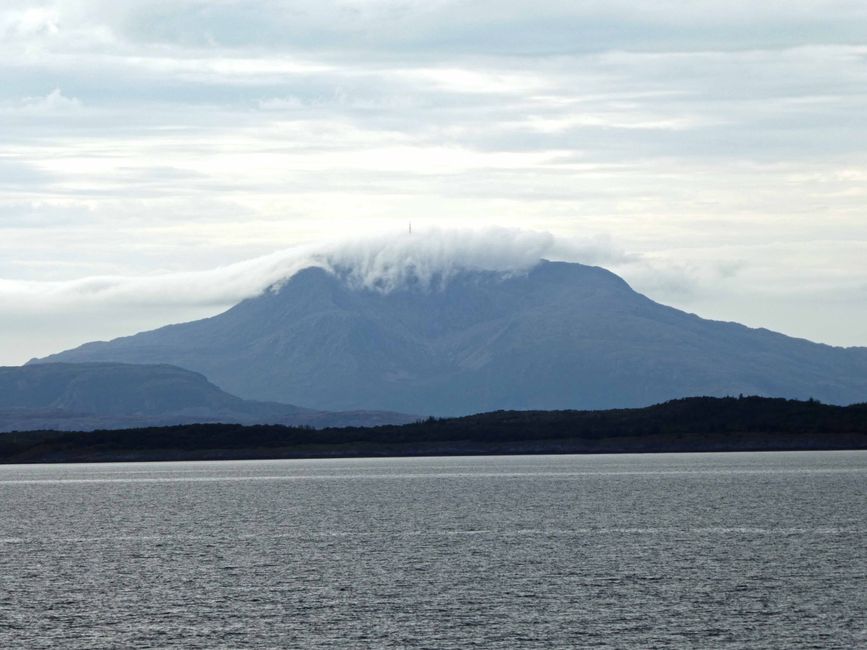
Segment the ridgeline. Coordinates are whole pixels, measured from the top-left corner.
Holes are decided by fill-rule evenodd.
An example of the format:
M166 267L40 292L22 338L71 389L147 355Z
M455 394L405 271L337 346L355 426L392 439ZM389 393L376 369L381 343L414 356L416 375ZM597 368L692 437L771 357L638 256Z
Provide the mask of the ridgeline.
M457 418L432 418L405 425L316 429L270 425L202 424L86 432L31 431L0 434L0 463L118 462L133 461L310 458L446 455L745 451L867 449L867 404L834 407L817 402L755 397L727 398L698 397L675 400L645 408L592 411L498 411Z
M409 278L392 291L385 276L381 290L360 287L349 277L366 265L359 261L339 274L312 267L216 316L104 342L95 342L28 363L67 362L169 364L201 374L221 390L245 400L303 405L306 409L333 412L368 410L449 417L514 408L538 410L636 408L685 396L768 395L843 405L867 400L867 347L832 347L734 323L708 320L659 304L634 291L623 279L604 269L573 263L541 261L524 274L463 269L438 277L433 291L416 272L414 251L394 269ZM442 258L424 258L431 268L442 268ZM334 426L367 426L372 423L342 422ZM131 426L164 426L167 422L131 424ZM270 421L277 424L300 425L308 422Z

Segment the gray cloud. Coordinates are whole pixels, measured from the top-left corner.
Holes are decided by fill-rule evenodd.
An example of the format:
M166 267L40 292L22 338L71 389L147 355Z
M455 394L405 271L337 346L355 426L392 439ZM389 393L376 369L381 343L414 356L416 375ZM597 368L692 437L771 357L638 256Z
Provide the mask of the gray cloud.
M536 3L530 13L525 3L513 0L437 1L413 4L400 1L366 1L316 2L312 0L233 2L135 0L119 4L105 1L68 4L71 19L98 13L114 33L137 43L168 44L187 47L270 48L375 52L388 55L439 52L458 53L489 52L544 55L629 48L648 49L752 49L758 47L787 47L805 40L817 43L850 43L863 41L866 10L858 1L815 0L793 4L776 1L757 4L740 0L727 2L725 7L709 2L686 3L670 0L641 5L620 0L572 2L553 0Z

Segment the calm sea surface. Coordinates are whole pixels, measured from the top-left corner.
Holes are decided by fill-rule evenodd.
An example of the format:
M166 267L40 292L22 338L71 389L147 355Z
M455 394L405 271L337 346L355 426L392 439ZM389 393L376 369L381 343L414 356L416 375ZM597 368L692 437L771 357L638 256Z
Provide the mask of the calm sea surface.
M867 452L833 452L224 462L26 466L0 466L0 648L363 648L367 647L484 648L608 647L615 648L867 648Z

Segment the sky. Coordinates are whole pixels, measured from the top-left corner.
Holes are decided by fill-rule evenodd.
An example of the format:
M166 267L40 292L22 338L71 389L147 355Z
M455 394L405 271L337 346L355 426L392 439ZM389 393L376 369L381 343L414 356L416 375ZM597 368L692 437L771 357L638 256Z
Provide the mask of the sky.
M415 236L451 242L483 235L520 260L529 252L606 266L653 299L709 318L733 320L835 345L867 345L867 4L860 0L599 1L221 0L5 0L0 7L0 364L14 364L75 345L219 312L321 251L343 250L359 240L403 237L411 220Z

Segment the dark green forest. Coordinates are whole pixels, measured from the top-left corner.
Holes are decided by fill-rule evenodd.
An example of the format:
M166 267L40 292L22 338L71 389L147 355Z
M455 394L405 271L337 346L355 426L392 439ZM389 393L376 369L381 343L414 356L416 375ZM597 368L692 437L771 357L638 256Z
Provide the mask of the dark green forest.
M609 453L632 452L843 449L867 449L867 403L843 407L822 404L814 400L802 401L755 397L725 398L700 397L675 400L646 408L593 411L499 411L455 418L430 418L406 425L319 429L265 425L206 424L90 432L31 431L0 434L0 463L199 459L336 457L524 453Z

